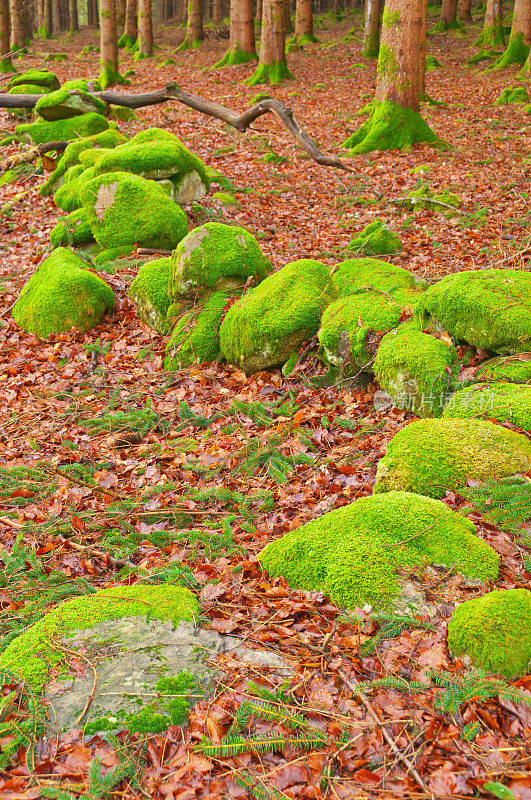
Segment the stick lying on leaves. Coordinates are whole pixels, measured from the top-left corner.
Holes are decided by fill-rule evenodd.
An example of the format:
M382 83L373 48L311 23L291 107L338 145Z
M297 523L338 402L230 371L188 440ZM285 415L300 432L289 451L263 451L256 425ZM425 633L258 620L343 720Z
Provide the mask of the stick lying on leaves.
M265 99L255 104L240 114L220 104L190 93L182 89L174 83L170 83L164 89L138 94L114 91L94 92L94 96L112 105L124 106L130 108L139 108L175 100L195 110L218 119L243 132L258 118L270 112L276 114L289 132L312 158L321 165L334 167L348 171L353 171L340 158L322 153L314 142L298 125L291 110L275 99ZM32 95L0 94L0 107L9 108L34 108L41 95Z
M16 154L0 163L0 174L6 172L14 167L24 163L30 163L34 161L42 155L48 152L55 151L64 151L68 143L63 141L56 141L54 142L42 143L24 152Z

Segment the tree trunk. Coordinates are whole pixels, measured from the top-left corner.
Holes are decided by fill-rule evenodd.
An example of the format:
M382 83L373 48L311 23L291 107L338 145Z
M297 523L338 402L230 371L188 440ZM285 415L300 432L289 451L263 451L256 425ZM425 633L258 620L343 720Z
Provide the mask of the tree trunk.
M442 25L449 28L455 23L457 16L457 0L443 0L442 5L440 21L441 21Z
M203 25L202 0L189 0L188 5L187 32L184 40L177 50L177 52L199 47L204 38Z
M24 31L20 5L20 0L9 0L9 8L11 31L10 30L11 40L11 50L16 51L24 49L25 45Z
M0 73L5 74L15 72L9 56L10 42L10 25L9 0L0 0Z
M262 19L262 0L256 0L256 21L261 27Z
M317 41L313 31L313 4L312 0L297 0L296 4L295 25L295 37L298 44L303 44L306 42L313 42Z
M124 32L118 43L118 47L125 47L127 51L134 47L137 37L137 0L126 0Z
M52 0L44 0L44 19L46 28L42 35L46 38L49 38L53 32L53 25Z
M153 36L152 13L152 4L151 0L138 0L138 41L139 45L136 57L141 58L151 57L153 52Z
M69 30L72 32L79 32L79 21L77 0L69 0Z
M420 99L424 90L425 33L427 7L427 0L386 0L382 21L382 35L378 63L376 95L370 119L354 134L345 141L344 146L351 148L354 153L367 153L375 150L404 149L417 142L440 143L438 138L420 116Z
M250 85L256 85L262 83L280 84L284 80L292 76L287 67L285 53L285 19L284 0L263 0L263 6L261 36L259 63L254 75L248 81Z
M212 19L213 23L217 26L221 25L223 17L222 0L213 0L212 7Z
M472 0L458 0L457 18L461 21L466 22L472 22L473 20L472 14L471 10Z
M252 0L231 0L230 7L230 37L229 48L221 60L215 64L215 68L245 63L257 58L255 46L254 27L254 20L252 6Z
M512 64L524 64L530 53L531 39L531 0L515 0L512 26L509 42L506 50L495 66L496 69L502 69L507 67Z
M52 18L52 28L54 33L58 33L61 29L60 22L60 17L59 0L51 0Z
M486 10L484 24L482 32L476 44L484 47L490 49L503 46L505 41L503 29L502 0L487 0Z
M116 12L117 30L120 31L124 29L125 23L126 0L116 0Z
M115 0L100 0L100 59L101 69L99 80L103 89L115 84L123 81L120 76L118 70L118 55Z
M293 29L291 21L290 0L284 0L284 29L285 39Z
M382 0L366 0L365 15L365 23L362 50L362 56L369 59L374 59L378 58L379 51L380 25L382 6Z

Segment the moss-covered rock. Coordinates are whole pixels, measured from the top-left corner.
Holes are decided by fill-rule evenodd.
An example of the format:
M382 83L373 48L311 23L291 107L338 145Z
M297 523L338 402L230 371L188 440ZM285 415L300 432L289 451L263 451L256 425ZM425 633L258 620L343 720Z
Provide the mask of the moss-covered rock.
M288 264L262 282L259 286L245 294L229 311L225 317L220 330L220 345L222 354L229 362L238 366L249 374L260 370L279 366L286 362L293 353L297 352L304 341L317 333L322 315L326 307L337 298L337 290L326 267L320 262L307 259Z
M79 164L69 168L64 175L62 184L56 192L54 196L54 201L57 206L63 210L71 212L82 208L81 195L81 191L84 185L94 178L94 169L85 169Z
M499 556L490 546L476 536L474 524L439 501L406 492L390 492L384 495L365 497L310 522L267 545L258 556L261 564L272 576L283 575L292 587L312 591L326 591L338 605L353 608L369 603L376 608L388 608L400 595L399 569L421 570L431 564L454 566L466 577L492 581L498 576Z
M380 386L389 394L397 407L424 417L440 416L453 384L459 365L455 349L434 336L422 332L413 321L401 325L395 330L383 337L377 352L373 369Z
M186 216L180 207L175 204L162 188L154 182L129 173L108 173L94 178L83 185L79 194L95 239L100 246L107 249L127 245L136 245L149 248L172 249L186 236L188 228Z
M64 658L64 653L61 649L60 640L62 636L73 631L88 628L100 622L132 616L168 620L176 623L180 620L192 620L199 609L196 597L190 590L179 586L170 585L154 586L135 585L131 586L116 586L101 590L93 594L75 598L62 603L12 641L0 656L0 667L6 667L16 673L35 690L39 690L46 681L50 667L60 664Z
M444 408L443 418L474 418L493 419L503 422L510 422L526 431L531 431L531 385L525 385L501 383L483 383L468 387L457 392L449 398Z
M51 334L66 332L74 328L79 331L85 331L97 325L105 312L112 312L114 305L114 296L110 287L100 278L88 270L84 262L70 250L59 248L50 255L26 283L12 311L15 322L26 331L42 338L46 338Z
M385 332L398 325L403 309L399 304L384 296L369 290L358 294L342 297L329 305L324 312L321 321L318 336L326 360L333 370L340 370L342 377L349 377L363 371L371 372L375 349L375 332Z
M122 145L107 153L97 163L97 174L109 172L130 172L148 179L159 180L170 179L172 187L172 196L175 202L182 204L201 199L209 190L209 182L203 162L186 148L179 139L172 134L162 137L156 128L156 135L151 139L134 137L129 143Z
M149 262L140 267L137 276L131 284L129 294L135 304L137 316L146 324L161 334L167 333L170 324L167 318L167 312L170 305L170 299L168 293L168 284L170 269L170 258L160 258Z
M96 113L89 113L53 122L47 122L43 121L19 125L15 129L15 134L20 141L30 144L37 144L55 141L72 141L81 137L85 137L94 135L109 128L109 123L105 117Z
M262 253L254 236L242 228L211 222L193 230L182 240L172 256L169 286L170 297L175 300L184 298L191 302L204 299L204 295L212 292L243 288L249 279L254 285L264 279L267 273L268 262Z
M30 69L13 76L7 84L9 89L27 84L44 87L50 91L54 91L60 89L60 81L56 75L46 70Z
M211 362L217 358L220 352L219 339L219 331L224 311L228 303L234 295L233 293L220 291L212 294L204 303L198 304L192 309L187 311L178 318L171 337L166 348L166 356L164 360L164 369L171 371L185 368L194 363Z
M517 104L523 104L528 103L530 98L526 89L523 85L518 87L507 87L503 89L500 95L494 104L496 105Z
M8 90L7 94L22 95L45 95L51 92L51 90L44 86L37 85L31 84L21 84L23 85L18 85Z
M62 245L74 247L92 242L94 240L91 229L83 209L78 209L67 216L59 219L57 224L50 233L50 241L54 247L58 247Z
M509 356L500 356L482 363L478 369L476 375L477 379L483 381L503 381L517 383L524 383L531 382L531 357L526 354L516 354Z
M333 279L341 297L357 293L361 290L369 289L395 301L406 310L412 312L416 306L421 295L428 285L425 281L406 270L393 264L374 258L348 259L339 264L333 275Z
M120 132L114 129L108 129L100 133L90 137L84 137L68 144L62 156L57 163L56 167L47 180L39 189L40 194L44 196L48 196L55 193L62 184L63 177L69 168L80 164L80 156L84 151L94 149L111 149L128 141Z
M417 190L411 191L408 194L407 200L403 205L410 210L415 210L429 208L440 213L452 213L452 209L457 209L460 205L460 199L456 194L446 191L435 192L425 185Z
M433 497L443 497L446 491L456 490L466 485L468 478L479 481L506 477L518 473L525 473L531 469L531 444L524 435L512 431L488 421L469 419L427 419L411 423L398 432L388 444L386 456L379 461L374 489L375 494L395 490L411 491Z
M94 113L101 114L105 116L107 112L107 104L95 97L85 91L79 90L68 90L63 87L57 91L48 94L40 99L35 106L35 110L38 116L49 122L67 119L89 113Z
M349 249L361 254L386 255L391 255L402 251L402 245L398 236L392 232L390 228L379 220L375 220L367 226L355 237L354 236L349 245Z
M112 265L114 271L115 266L114 261L127 257L132 255L134 249L133 245L123 245L102 250L94 255L93 261L94 265L103 267L108 265Z
M475 665L486 670L502 674L507 678L514 678L528 672L531 659L531 592L526 589L511 589L490 592L482 597L466 601L456 608L448 625L448 644L451 654L455 656L467 655Z
M479 348L489 349L499 353L531 352L531 272L502 269L483 269L475 271L460 272L447 276L426 291L419 302L419 309L424 327L431 314L454 338L463 340Z

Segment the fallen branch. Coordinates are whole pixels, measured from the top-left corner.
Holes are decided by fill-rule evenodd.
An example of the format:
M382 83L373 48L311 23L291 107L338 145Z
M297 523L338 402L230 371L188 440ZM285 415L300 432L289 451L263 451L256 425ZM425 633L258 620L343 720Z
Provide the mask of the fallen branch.
M67 146L68 142L60 141L54 141L56 142L42 143L22 153L15 154L4 161L0 163L0 174L6 172L14 167L24 163L31 163L44 154L51 151L64 151Z
M293 116L293 112L276 99L265 99L255 104L240 114L220 104L190 93L173 83L169 83L164 89L138 94L114 91L95 92L94 96L112 105L124 106L132 109L150 106L174 100L202 113L221 120L243 133L258 118L270 112L278 117L291 135L295 138L312 159L321 165L335 167L350 172L354 171L338 157L323 154L312 139L301 129ZM0 108L34 108L41 95L28 95L0 94Z

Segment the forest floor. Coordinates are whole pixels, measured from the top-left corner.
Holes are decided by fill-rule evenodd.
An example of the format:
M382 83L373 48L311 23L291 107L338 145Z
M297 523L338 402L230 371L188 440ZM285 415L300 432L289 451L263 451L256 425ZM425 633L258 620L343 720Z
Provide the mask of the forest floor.
M466 667L446 650L446 623L455 604L479 594L456 574L434 574L421 586L437 614L414 623L395 620L393 629L361 612L347 618L322 595L295 591L261 573L254 556L269 541L319 515L371 493L376 467L390 438L413 416L403 411L374 409L375 384L362 391L316 388L301 372L286 380L278 370L250 377L228 365L202 365L176 374L161 371L165 341L138 321L126 290L135 273L129 261L107 277L118 299L115 315L84 335L63 334L42 342L16 327L9 313L21 287L49 248L49 233L62 212L36 191L43 178L30 172L20 182L0 188L0 263L2 314L0 364L1 436L0 497L1 559L12 567L0 590L1 622L5 634L21 625L17 610L48 590L46 574L85 579L96 588L137 581L138 575L182 558L195 574L204 614L214 630L240 637L251 647L268 648L290 660L293 670L282 707L296 709L326 734L324 746L304 753L287 745L270 754L255 749L230 757L207 756L192 747L204 736L216 742L227 731L251 680L278 689L272 676L252 674L244 663L222 662L214 693L193 707L188 727L158 735L122 734L111 744L99 735L84 741L81 730L37 746L29 769L24 747L0 780L0 798L39 798L42 786L60 786L76 797L96 797L87 786L88 767L97 755L105 770L125 761L135 764L135 775L115 784L108 797L176 799L246 797L242 783L255 781L254 797L346 798L498 796L483 788L488 781L503 784L520 800L531 798L531 708L491 693L482 698L459 683ZM275 267L309 256L332 266L348 256L349 239L377 217L387 222L401 237L405 250L391 261L429 280L481 266L529 267L530 119L519 105L493 105L503 88L514 84L514 71L484 73L466 64L479 28L470 25L466 36L430 35L428 49L443 66L427 74L427 91L445 106L424 105L423 116L452 149L443 153L425 146L346 159L353 173L321 167L309 160L274 117L262 117L244 134L174 103L143 109L119 128L129 135L154 125L176 133L193 152L232 181L239 204L225 207L211 197L204 200L212 220L226 218L252 231ZM341 154L340 143L364 120L355 114L373 96L376 64L360 58L361 16L350 13L341 23L326 20L316 31L322 43L288 57L294 79L268 91L293 109L298 121L324 151ZM228 41L209 39L199 51L173 54L183 29L157 29L155 58L136 62L123 53L121 70L135 69L131 91L153 90L175 80L182 88L242 111L258 91L245 84L251 65L211 71ZM487 522L458 495L448 493L444 502L469 514L479 533L503 556L498 588L529 587L531 563L516 538ZM69 61L48 65L62 80L98 74L98 54L79 57L83 45L97 43L96 32L84 30L77 36L36 43L17 69L41 66L45 52L66 52ZM370 708L347 685L391 675L415 681L431 670L454 674L460 702L442 701L440 688L407 695L389 688L370 691ZM449 217L437 210L406 211L402 199L421 184L457 194L461 211ZM194 528L198 540L160 541L162 531ZM116 433L108 422L117 409L132 416ZM0 127L11 132L18 121L0 110ZM513 684L531 695L531 675ZM275 730L289 737L289 724L280 720ZM255 723L255 734L268 730L273 723ZM282 157L272 164L263 160L267 152ZM178 63L162 68L161 61L171 55ZM310 456L311 463L296 463L301 452Z

